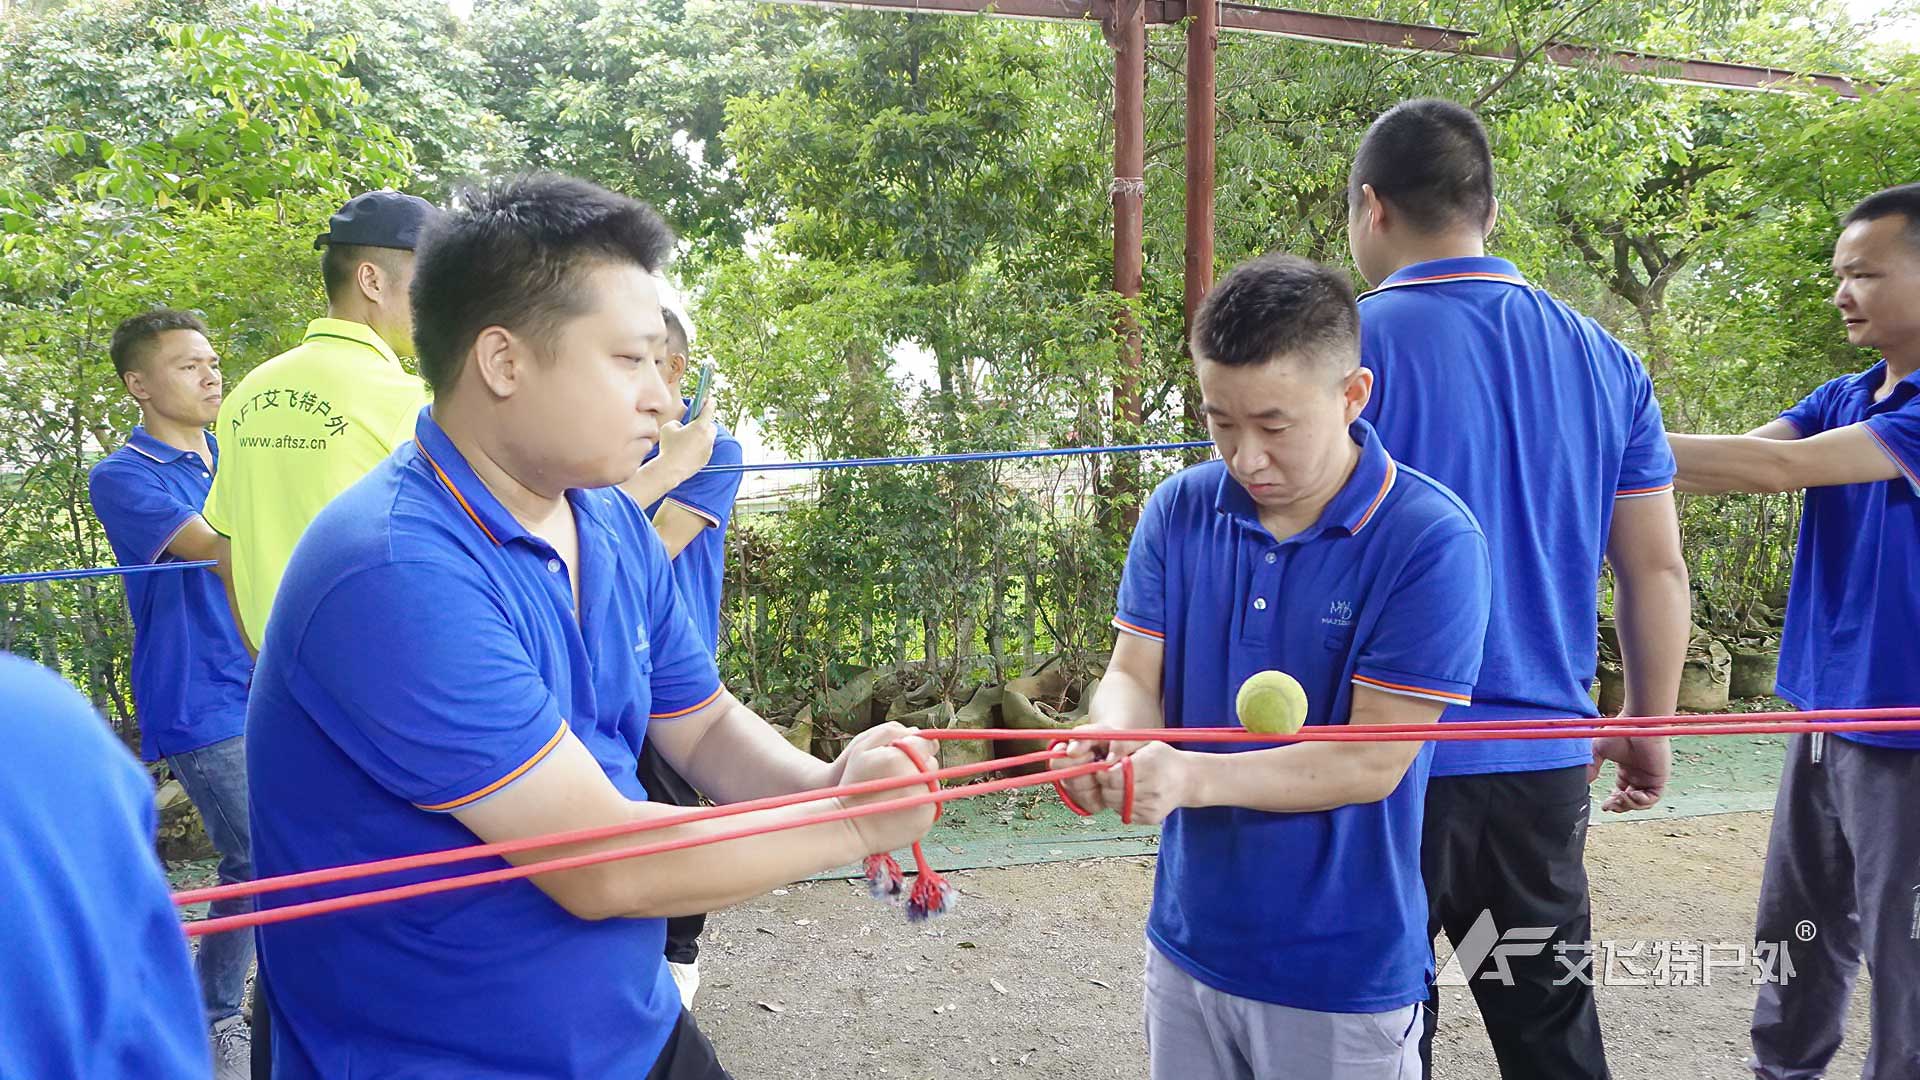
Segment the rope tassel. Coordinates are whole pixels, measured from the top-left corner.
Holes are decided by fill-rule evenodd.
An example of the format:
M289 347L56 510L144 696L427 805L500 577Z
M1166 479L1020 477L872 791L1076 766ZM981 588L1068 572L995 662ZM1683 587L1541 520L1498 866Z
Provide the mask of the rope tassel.
M909 922L920 922L949 912L954 905L956 893L953 887L929 862L920 842L915 841L911 848L917 876L904 901ZM904 889L904 873L892 854L882 853L868 856L864 863L870 895L898 906ZM903 743L895 743L896 747L906 754L917 769L931 777L934 769L915 749ZM940 788L939 779L929 779L929 790L938 795ZM935 822L939 819L943 808L936 803Z

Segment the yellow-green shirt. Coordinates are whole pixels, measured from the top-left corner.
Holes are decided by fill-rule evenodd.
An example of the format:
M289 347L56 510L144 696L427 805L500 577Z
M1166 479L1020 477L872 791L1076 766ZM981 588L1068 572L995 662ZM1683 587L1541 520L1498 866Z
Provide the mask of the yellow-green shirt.
M324 317L311 323L301 344L253 369L224 399L214 429L221 443L221 462L202 514L210 525L231 540L235 588L245 635L257 646L262 643L272 603L296 542L319 511L412 436L417 413L430 400L422 380L403 369L393 349L366 324Z

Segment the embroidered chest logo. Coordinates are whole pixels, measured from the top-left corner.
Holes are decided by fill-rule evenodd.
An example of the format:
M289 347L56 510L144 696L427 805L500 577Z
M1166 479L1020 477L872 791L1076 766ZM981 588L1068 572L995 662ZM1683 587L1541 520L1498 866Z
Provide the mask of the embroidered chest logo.
M1322 620L1324 625L1343 627L1352 626L1353 606L1351 602L1346 600L1335 600L1330 603L1328 613Z

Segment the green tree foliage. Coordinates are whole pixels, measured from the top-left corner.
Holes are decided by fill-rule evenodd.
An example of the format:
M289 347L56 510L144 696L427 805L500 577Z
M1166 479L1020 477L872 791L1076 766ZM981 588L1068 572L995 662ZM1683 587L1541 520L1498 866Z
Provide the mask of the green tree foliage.
M1111 262L1112 53L1096 26L795 10L733 0L480 0L464 21L438 0L311 0L256 8L245 0L86 0L16 17L0 33L0 560L6 570L98 564L108 556L84 503L84 468L133 422L104 355L116 319L156 302L207 313L231 379L287 343L319 303L309 238L347 193L385 183L444 199L463 178L528 167L571 171L654 202L684 238L680 275L696 291L702 343L720 362L727 419L757 419L770 443L796 456L851 456L1197 436L1181 306L1184 33L1160 28L1149 37L1145 286L1132 308L1145 334L1141 430L1115 425L1111 391L1123 372ZM1645 355L1675 429L1744 431L1833 374L1865 366L1832 317L1826 263L1839 214L1872 189L1914 179L1920 120L1914 55L1866 40L1838 1L1384 0L1360 6L1323 0L1324 10L1470 28L1487 59L1336 47L1229 33L1220 42L1217 271L1271 248L1345 264L1346 165L1367 122L1401 98L1435 94L1474 104L1494 131L1502 211L1493 246ZM929 660L920 673L946 687L1039 650L1100 650L1126 531L1108 463L837 472L797 481L783 513L739 518L727 602L726 671L776 713L819 701L849 670ZM1685 524L1706 622L1750 623L1787 573L1797 507L1779 498L1690 502ZM56 659L124 720L124 632L116 586L0 591L0 645ZM1730 94L1545 63L1550 40L1843 72L1882 88L1855 102L1820 93ZM1146 462L1145 484L1180 463L1165 455Z

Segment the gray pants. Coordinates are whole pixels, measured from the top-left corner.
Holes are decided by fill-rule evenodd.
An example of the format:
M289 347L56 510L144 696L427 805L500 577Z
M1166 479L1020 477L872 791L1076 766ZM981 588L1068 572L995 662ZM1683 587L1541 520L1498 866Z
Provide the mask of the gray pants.
M1761 1080L1818 1080L1839 1048L1855 978L1863 954L1873 979L1870 1044L1863 1080L1912 1080L1920 1075L1920 890L1920 751L1877 748L1833 736L1795 735L1790 742L1776 804L1759 905L1756 939L1762 943L1785 942L1792 969L1790 980L1762 985L1752 1022L1753 1072Z
M1296 1009L1231 995L1196 980L1147 943L1146 994L1146 1027L1153 1080L1417 1080L1420 1072L1418 1004L1376 1014L1327 1013Z

